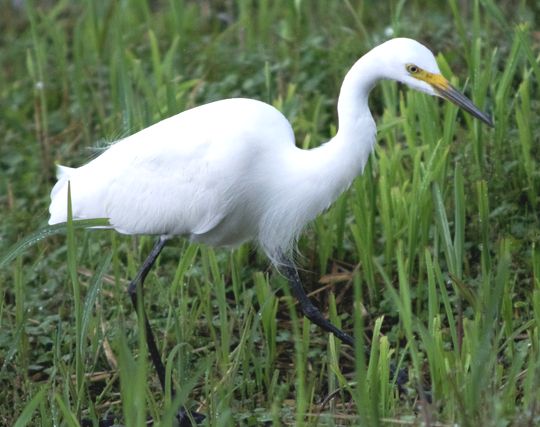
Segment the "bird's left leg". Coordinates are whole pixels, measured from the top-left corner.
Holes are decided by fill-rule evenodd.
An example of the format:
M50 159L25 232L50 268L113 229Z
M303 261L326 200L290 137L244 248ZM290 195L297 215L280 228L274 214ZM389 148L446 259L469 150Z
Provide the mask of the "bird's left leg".
M144 309L143 296L143 285L147 275L164 247L166 243L166 238L160 237L156 242L152 250L146 259L135 277L130 283L127 290L137 315L139 315L138 298L141 298L140 314L145 325L146 337L147 344L151 359L157 372L162 389L165 393L166 388L165 377L165 369L159 353L151 327Z
M333 334L343 342L351 346L354 346L354 339L348 334L339 329L325 318L317 307L314 305L305 292L302 285L297 269L291 261L286 261L277 267L288 280L293 294L299 303L301 310L308 319L326 331Z
M157 347L155 338L153 333L147 316L144 309L143 294L143 287L144 281L148 273L166 244L167 238L161 235L156 242L152 250L146 259L135 277L130 283L127 290L132 302L134 308L138 316L141 315L145 325L146 337L147 344L150 357L155 368L164 394L166 390L165 368ZM206 416L193 411L188 412L184 407L181 407L177 415L178 422L179 427L188 427L192 426L190 416L197 423L201 422ZM174 387L171 386L171 395L175 395Z

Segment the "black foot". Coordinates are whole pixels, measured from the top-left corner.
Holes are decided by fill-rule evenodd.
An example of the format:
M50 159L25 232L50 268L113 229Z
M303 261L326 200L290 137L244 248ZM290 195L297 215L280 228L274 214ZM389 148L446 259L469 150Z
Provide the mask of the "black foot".
M114 415L110 415L98 421L98 426L101 427L111 427L115 425L117 419ZM80 423L82 427L93 427L94 423L89 419L83 419Z
M188 416L188 412L185 408L181 408L176 416L179 423L179 427L195 427L191 421L189 416L194 420L195 426L201 423L205 419L205 415L190 410Z
M182 407L176 416L178 423L178 427L195 427L201 423L205 419L205 415L194 411L189 411L190 416L194 420L195 424L192 423L185 408ZM98 421L98 427L111 427L115 426L120 418L114 415L110 415ZM93 421L89 419L83 419L80 421L81 427L93 427L94 425Z
M401 395L405 394L406 389L405 388L409 380L408 373L407 369L403 368L401 368L396 374L396 366L392 363L390 366L390 377L391 379L395 377L396 379L396 385L398 389L399 393L399 395Z

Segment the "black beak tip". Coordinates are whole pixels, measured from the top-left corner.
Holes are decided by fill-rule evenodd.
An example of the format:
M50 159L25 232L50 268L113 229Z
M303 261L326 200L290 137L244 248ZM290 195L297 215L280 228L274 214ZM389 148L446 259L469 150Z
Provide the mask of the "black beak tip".
M486 123L489 127L493 128L495 127L494 124L493 120L491 116L486 115L483 119L484 123Z
M492 117L482 111L468 98L452 86L448 84L447 86L443 87L436 87L437 94L443 98L453 103L459 107L463 109L473 116L480 120L486 124L490 127L494 128L494 123Z

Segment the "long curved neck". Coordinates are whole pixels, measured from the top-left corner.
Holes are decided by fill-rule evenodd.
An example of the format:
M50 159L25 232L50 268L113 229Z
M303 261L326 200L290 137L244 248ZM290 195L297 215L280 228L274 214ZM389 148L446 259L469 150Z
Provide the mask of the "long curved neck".
M338 100L338 132L332 139L320 147L310 150L318 161L317 175L323 179L329 185L328 192L333 200L349 186L355 177L362 173L375 143L376 129L368 104L368 96L373 87L382 76L377 72L377 56L374 51L370 51L356 62L345 77L340 92Z
M280 179L275 179L272 183L275 193L282 195L279 199L274 198L268 201L268 211L261 225L260 239L262 245L271 258L275 258L277 252L287 252L305 224L313 219L333 202L352 182L363 170L375 143L376 128L368 106L368 95L373 86L382 77L376 73L377 55L371 51L355 63L344 79L338 101L339 126L337 134L329 142L310 150L303 150L293 146L282 159ZM277 169L273 165L272 174Z
M359 59L348 72L345 77L341 87L337 105L339 125L336 138L341 139L346 139L352 142L362 145L366 136L366 131L358 128L365 125L365 119L373 120L368 105L368 97L370 92L373 87L382 76L377 72L378 70L375 51L372 50Z

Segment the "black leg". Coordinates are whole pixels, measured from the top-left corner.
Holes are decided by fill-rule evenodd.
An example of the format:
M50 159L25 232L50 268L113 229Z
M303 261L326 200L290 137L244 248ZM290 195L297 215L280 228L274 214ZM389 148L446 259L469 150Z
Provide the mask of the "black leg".
M304 291L297 269L292 262L288 261L278 267L281 272L289 281L291 288L293 294L299 303L301 310L307 318L327 332L332 333L339 339L346 344L354 347L354 341L352 337L335 326L325 318L316 306L312 302Z
M143 318L145 324L147 344L151 359L157 372L158 377L163 391L165 392L165 369L159 353L151 327L144 309L143 296L143 286L145 278L161 252L166 243L166 239L160 237L157 241L148 257L146 259L135 277L130 283L127 290L137 315L139 315L138 298L141 297L141 303L140 312Z
M291 261L286 260L278 267L280 272L289 280L293 294L298 301L302 311L307 318L327 332L332 333L344 343L354 346L354 342L353 337L342 331L323 317L320 311L313 304L303 289L297 269ZM391 377L396 377L396 384L401 395L405 392L405 386L409 379L406 369L402 369L396 373L396 367L392 364L390 367Z
M146 333L146 340L151 359L157 373L164 394L166 390L165 373L165 368L160 356L156 343L156 341L146 314L144 309L143 288L144 280L164 247L166 243L167 239L161 236L156 242L152 250L139 270L136 276L130 283L127 290L137 315L142 315L144 321ZM179 427L192 427L189 414L184 407L181 407L177 415L178 422ZM189 412L196 424L201 423L205 416L196 412ZM171 384L171 392L173 396L176 394Z

